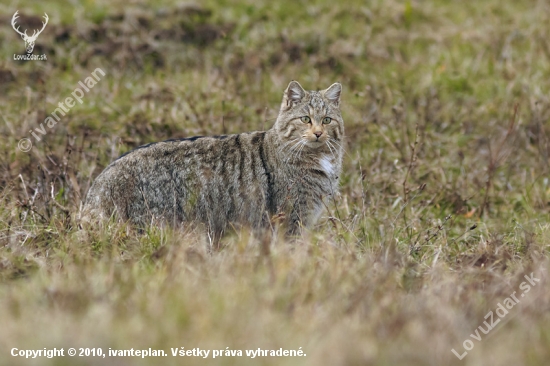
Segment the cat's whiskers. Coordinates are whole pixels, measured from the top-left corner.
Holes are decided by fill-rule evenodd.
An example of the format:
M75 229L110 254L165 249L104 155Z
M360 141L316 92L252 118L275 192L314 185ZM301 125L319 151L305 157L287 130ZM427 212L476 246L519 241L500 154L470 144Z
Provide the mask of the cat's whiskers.
M329 139L331 142L336 144L342 151L345 154L349 157L351 158L351 156L345 149L340 142L339 142L335 139L331 137Z
M343 146L335 139L331 137L329 137L329 140L334 143L338 145L342 150L344 150Z
M301 154L301 153L303 150L303 149L307 143L307 141L303 140L302 140L301 144L298 148L291 161L292 164L295 160L296 159L300 160Z
M297 138L281 145L278 149L278 153L280 153L284 152L284 155L286 155L298 146L300 142L300 138ZM287 149L287 146L291 144L294 143L291 147Z
M298 150L297 156L295 156L299 159L297 160L300 160L302 152L303 152L303 150L307 143L307 141L303 140L303 142L301 146Z
M300 141L300 145L292 155L290 161L290 163L293 163L296 159L300 160L301 156L305 146L307 145L307 139L303 135L301 139Z
M303 141L301 137L294 140L292 141L298 140L289 150L288 148L287 156L285 160L284 161L285 163L289 161L294 155L298 150L300 148L300 144L304 142Z
M326 141L326 144L330 151L334 159L336 159L336 156L334 150L333 152L333 147L335 151L337 149L332 145L328 139Z
M298 137L282 144L278 147L277 152L280 153L289 145L296 141L300 140L301 138L302 137Z

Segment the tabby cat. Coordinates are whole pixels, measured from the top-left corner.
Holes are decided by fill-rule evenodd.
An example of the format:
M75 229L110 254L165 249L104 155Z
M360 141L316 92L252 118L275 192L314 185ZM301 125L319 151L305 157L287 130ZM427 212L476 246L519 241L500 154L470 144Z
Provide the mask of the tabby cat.
M323 200L337 193L343 152L344 125L340 110L341 84L335 83L323 91L305 91L298 82L292 81L285 90L279 114L272 128L268 130L230 135L205 137L201 136L164 141L141 146L115 160L99 175L89 190L83 211L84 221L108 219L112 214L118 219L140 226L159 223L178 225L189 223L203 223L217 239L231 226L246 226L256 230L270 227L272 217L278 217L283 223L288 235L299 234L301 226L312 227L324 207Z

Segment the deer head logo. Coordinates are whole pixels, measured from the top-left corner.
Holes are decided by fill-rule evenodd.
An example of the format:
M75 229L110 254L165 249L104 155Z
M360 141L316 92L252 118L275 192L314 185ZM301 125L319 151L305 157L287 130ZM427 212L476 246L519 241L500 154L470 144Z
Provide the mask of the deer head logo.
M26 53L32 53L34 48L37 37L38 37L47 25L49 19L47 14L45 13L43 25L42 29L40 31L34 30L32 35L30 36L27 35L27 29L23 32L19 31L19 25L16 29L16 20L18 17L18 11L16 11L12 18L11 24L13 28L17 33L21 35L25 43Z

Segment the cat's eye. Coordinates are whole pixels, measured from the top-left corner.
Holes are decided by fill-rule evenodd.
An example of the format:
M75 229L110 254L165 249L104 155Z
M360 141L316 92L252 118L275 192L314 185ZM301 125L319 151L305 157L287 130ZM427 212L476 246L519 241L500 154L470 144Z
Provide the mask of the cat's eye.
M332 120L330 117L325 117L324 119L323 117L322 123L325 124L330 124Z
M310 123L311 121L310 117L308 116L304 116L300 118L301 121L305 123Z

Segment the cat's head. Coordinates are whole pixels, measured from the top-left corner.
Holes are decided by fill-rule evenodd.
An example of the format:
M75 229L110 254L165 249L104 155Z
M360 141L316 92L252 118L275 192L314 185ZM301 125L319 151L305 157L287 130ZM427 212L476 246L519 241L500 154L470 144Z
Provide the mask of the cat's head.
M330 141L340 142L343 137L344 131L343 120L341 115L339 106L342 87L340 83L335 83L325 90L315 91L305 91L297 81L291 81L284 93L281 108L274 127L277 131L280 139L284 142L298 142L310 148L316 149L330 144Z

